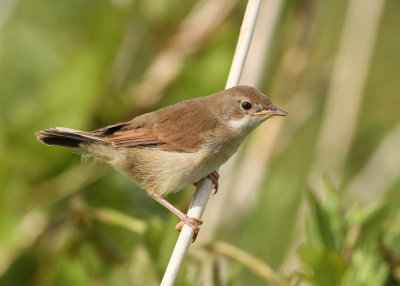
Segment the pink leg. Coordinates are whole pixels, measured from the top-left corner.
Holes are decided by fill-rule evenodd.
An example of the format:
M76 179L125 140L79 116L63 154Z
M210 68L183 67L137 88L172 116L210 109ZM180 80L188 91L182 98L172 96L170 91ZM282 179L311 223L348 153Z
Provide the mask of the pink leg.
M200 229L199 226L204 222L201 220L196 218L192 218L188 216L182 212L174 206L161 196L157 194L153 193L152 195L151 193L152 198L164 206L181 219L181 222L177 224L176 229L180 232L184 224L186 224L190 227L191 227L194 232L194 234L192 242L194 242Z

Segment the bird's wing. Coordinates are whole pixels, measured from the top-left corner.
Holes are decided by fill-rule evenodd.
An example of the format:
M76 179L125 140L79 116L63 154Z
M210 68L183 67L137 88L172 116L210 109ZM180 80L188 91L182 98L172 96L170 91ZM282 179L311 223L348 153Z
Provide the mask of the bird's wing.
M110 136L107 136L106 140L111 142L116 147L152 147L156 146L163 150L190 152L194 151L203 145L203 140L198 136L190 135L186 134L182 131L178 131L155 124L153 127L141 127L119 131Z
M206 137L210 135L216 124L216 120L202 120L204 113L201 115L198 109L189 108L185 108L181 110L176 110L182 107L178 106L165 107L161 115L158 113L149 113L135 118L131 121L114 125L97 130L104 139L110 142L116 147L152 147L156 146L162 150L188 152L192 152L200 148L205 142Z

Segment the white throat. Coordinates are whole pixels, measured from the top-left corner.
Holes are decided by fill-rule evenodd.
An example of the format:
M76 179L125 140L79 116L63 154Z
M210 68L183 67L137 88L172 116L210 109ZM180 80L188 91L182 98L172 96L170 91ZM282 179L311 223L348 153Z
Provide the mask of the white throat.
M230 128L238 133L250 132L250 131L256 127L265 120L268 118L262 117L245 116L239 119L232 119L228 120L227 124Z

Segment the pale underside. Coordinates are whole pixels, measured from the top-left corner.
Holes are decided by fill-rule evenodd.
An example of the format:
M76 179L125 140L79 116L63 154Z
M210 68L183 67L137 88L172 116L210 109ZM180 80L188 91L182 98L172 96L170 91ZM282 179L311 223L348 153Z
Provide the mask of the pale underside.
M118 170L128 176L142 188L146 189L149 195L155 193L165 196L169 193L178 191L193 183L198 181L209 174L221 165L236 151L240 144L238 141L237 144L231 144L224 149L205 147L193 152L166 151L156 148L146 147L124 148L119 147L117 151L114 146L114 155L110 157L110 148L103 145L92 144L87 151L104 159ZM100 155L104 152L104 156Z

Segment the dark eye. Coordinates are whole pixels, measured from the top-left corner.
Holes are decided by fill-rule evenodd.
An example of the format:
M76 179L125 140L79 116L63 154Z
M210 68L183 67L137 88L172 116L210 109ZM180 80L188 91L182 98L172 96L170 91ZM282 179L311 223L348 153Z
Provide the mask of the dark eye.
M252 104L248 102L244 101L242 104L242 108L246 110L248 110L252 108Z

